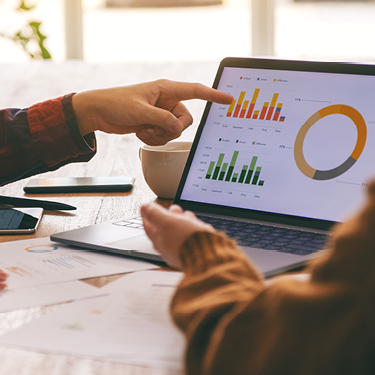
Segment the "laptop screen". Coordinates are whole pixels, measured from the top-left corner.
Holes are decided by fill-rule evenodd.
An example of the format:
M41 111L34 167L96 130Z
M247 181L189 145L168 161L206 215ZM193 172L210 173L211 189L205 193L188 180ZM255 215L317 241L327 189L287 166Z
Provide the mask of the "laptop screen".
M349 64L331 64L326 70L323 63L316 65L314 71L308 71L303 62L292 62L293 67L301 65L301 70L289 68L287 61L282 63L284 69L277 69L277 61L267 61L267 68L234 66L223 66L219 72L214 86L234 96L235 101L230 105L209 104L203 117L179 190L181 200L249 210L336 222L343 220L363 203L366 185L375 174L375 75L364 74L362 69ZM375 69L365 65L367 73Z

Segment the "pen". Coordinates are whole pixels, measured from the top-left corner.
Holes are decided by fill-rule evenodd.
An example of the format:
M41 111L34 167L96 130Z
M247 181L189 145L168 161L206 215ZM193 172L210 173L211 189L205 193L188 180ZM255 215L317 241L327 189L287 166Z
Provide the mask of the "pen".
M0 205L7 205L15 207L38 207L42 208L46 210L76 210L76 207L69 205L57 202L41 200L35 199L21 198L2 196L0 196Z

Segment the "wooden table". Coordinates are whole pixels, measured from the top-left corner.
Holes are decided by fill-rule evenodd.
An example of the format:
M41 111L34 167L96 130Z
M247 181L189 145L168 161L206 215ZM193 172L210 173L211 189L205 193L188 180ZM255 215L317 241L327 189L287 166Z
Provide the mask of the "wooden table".
M218 66L218 62L172 64L161 63L90 64L82 62L56 63L39 62L24 64L0 64L0 108L12 107L23 108L37 102L69 93L91 89L124 85L161 78L165 78L183 81L195 81L211 85ZM156 200L167 206L171 201L158 200L145 183L138 158L138 150L142 143L133 135L122 136L108 135L98 133L98 154L88 163L72 164L43 176L65 177L70 176L105 176L128 175L134 176L136 180L133 190L129 193L79 194L61 196L49 195L38 195L34 197L63 202L77 206L77 211L58 212L46 211L36 235L24 236L0 236L0 242L4 242L36 237L45 237L54 233L105 221L113 220L138 213L141 205ZM147 375L176 374L176 372L138 366L132 366L109 361L102 361L0 348L0 375L27 374L49 375L79 374L122 374ZM55 305L0 314L0 334L16 328L56 308ZM183 134L183 139L192 139L205 103L198 101L186 103L195 118L194 125ZM25 196L22 189L28 179L0 187L0 195ZM106 283L109 278L98 278L90 282L98 286Z

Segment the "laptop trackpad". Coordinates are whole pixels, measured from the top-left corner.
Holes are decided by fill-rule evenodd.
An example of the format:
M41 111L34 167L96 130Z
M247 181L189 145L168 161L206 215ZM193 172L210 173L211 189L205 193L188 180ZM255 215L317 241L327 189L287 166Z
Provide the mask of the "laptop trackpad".
M129 250L138 251L143 253L154 254L160 255L154 248L152 243L146 234L136 236L108 243L106 243L106 246L111 247L122 250Z

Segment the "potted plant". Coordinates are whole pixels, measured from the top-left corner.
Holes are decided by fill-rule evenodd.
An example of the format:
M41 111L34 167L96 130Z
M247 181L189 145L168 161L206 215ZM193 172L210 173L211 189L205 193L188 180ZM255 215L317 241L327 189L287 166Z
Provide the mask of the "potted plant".
M37 4L28 5L25 0L19 0L17 4L13 9L21 15L22 15L23 21L20 28L15 31L10 32L5 30L0 31L0 37L2 37L12 41L18 45L27 54L33 59L51 59L51 56L44 44L47 37L43 34L40 28L42 23L35 20L29 20L28 13L35 8Z

